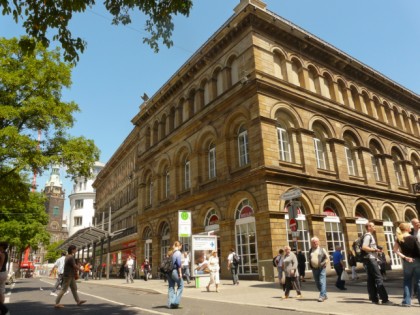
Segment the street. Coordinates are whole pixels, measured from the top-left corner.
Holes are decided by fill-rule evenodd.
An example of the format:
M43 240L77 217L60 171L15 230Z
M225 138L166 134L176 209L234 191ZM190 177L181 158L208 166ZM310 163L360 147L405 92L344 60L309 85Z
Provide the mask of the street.
M221 314L230 314L253 315L263 313L269 315L278 315L279 310L275 308L233 304L229 303L217 302L183 297L181 304L183 309L173 310L166 308L166 294L151 293L142 291L116 287L102 286L87 282L82 282L78 283L78 291L81 299L86 299L88 302L82 306L76 306L72 294L70 293L64 296L61 301L66 307L62 309L54 309L54 305L55 297L50 295L54 280L47 278L35 278L30 279L19 279L14 286L10 295L10 300L8 304L11 314L15 315L26 314L36 315L53 314L70 314L74 315L81 314L117 314L121 315L144 314ZM282 314L287 315L297 315L302 312L282 310ZM6 289L9 293L10 286ZM306 311L305 314L311 314Z

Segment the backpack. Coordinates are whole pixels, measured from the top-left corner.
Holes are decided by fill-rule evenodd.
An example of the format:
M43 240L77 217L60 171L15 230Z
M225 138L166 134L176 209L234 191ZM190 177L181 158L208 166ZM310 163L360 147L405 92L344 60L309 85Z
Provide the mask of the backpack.
M363 234L353 242L352 247L354 251L355 255L354 254L356 262L363 262L364 257L366 256L366 252L362 250L363 242L363 240L366 234Z
M277 259L279 256L278 255L274 257L273 258L272 262L274 267L277 267Z
M234 251L232 261L235 266L238 266L240 263L241 259L239 255L237 255Z
M160 269L159 267L160 272L164 274L168 274L172 272L175 269L174 266L172 259L172 255L170 256L168 256L163 259L160 265Z

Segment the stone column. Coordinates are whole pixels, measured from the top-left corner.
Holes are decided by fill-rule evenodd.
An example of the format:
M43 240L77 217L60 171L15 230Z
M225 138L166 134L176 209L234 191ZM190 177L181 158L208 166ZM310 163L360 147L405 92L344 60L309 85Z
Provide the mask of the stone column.
M394 162L392 156L388 154L383 154L382 157L385 165L384 170L386 180L388 183L388 188L392 190L397 190L398 186L396 177L394 169Z
M357 149L360 161L360 170L359 175L363 177L367 185L372 186L376 185L376 180L373 174L372 161L372 156L371 152L369 148L360 146Z

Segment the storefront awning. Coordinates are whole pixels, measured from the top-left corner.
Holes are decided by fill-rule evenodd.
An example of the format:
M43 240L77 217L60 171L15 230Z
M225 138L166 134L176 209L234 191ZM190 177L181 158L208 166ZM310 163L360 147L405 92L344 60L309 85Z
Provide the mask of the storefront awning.
M104 238L109 236L113 237L113 233L109 233L106 231L99 229L95 227L89 227L80 230L64 241L61 245L56 248L59 250L67 250L70 245L75 245L79 249L100 241Z

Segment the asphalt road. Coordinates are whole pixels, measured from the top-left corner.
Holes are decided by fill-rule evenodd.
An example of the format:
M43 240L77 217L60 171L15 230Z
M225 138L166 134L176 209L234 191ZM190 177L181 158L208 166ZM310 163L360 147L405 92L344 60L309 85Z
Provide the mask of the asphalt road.
M165 314L218 315L230 314L251 315L261 314L268 315L278 315L280 311L282 315L298 315L303 313L292 311L281 310L273 308L242 305L201 300L189 298L183 298L181 302L182 309L173 310L167 308L166 303L167 296L162 294L157 294L120 288L92 285L87 282L78 283L78 289L80 298L89 301L80 307L76 305L71 293L66 295L62 298L61 302L66 307L62 309L54 309L55 297L50 295L53 281L49 279L20 279L13 287L9 296L8 306L12 315L28 314L33 315L58 314L63 315L95 314L100 315L113 315L156 314L161 315ZM8 293L11 286L7 286Z

